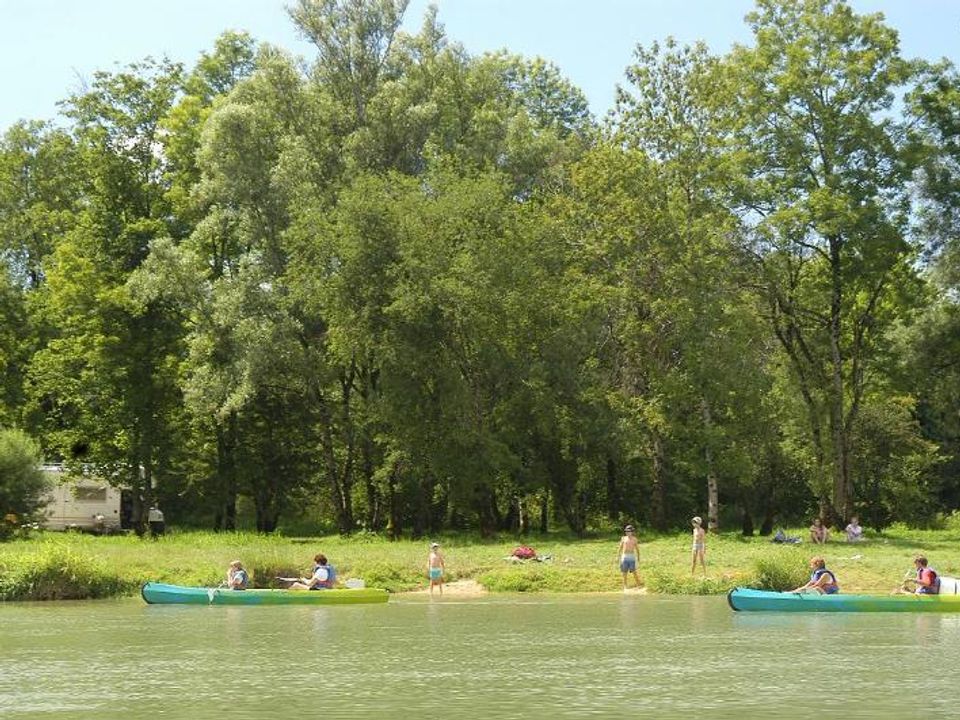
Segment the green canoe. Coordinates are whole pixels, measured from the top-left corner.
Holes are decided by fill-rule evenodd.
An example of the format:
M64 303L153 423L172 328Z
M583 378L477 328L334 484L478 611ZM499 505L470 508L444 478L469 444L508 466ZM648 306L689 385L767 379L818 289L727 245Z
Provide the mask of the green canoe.
M910 594L892 595L866 595L846 594L822 595L815 593L774 592L741 588L736 588L728 592L728 603L734 611L801 612L928 612L939 613L960 612L960 595L914 595Z
M269 589L232 590L223 588L186 587L160 583L148 582L141 587L141 596L148 604L202 604L225 605L272 605L295 604L327 605L381 603L387 602L389 596L386 590L373 588L319 590L315 591L301 590Z

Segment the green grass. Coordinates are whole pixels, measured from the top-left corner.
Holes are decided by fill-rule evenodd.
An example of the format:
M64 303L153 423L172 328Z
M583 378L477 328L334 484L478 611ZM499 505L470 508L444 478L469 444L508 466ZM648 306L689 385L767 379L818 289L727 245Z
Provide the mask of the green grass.
M307 573L314 555L321 551L337 566L340 578L362 577L368 586L385 587L393 593L424 588L429 541L389 541L377 536L290 538L249 533L188 532L172 532L156 540L124 536L98 537L68 533L39 533L29 538L0 543L0 599L60 599L131 594L146 580L204 586L219 584L231 559L241 559L258 587L278 586L274 577ZM945 575L960 576L960 563L954 550L960 540L960 526L939 530L914 530L898 526L855 545L832 541L825 546L771 544L768 538L743 538L733 532L707 537L707 577L690 573L690 538L688 533L641 537L639 573L648 592L676 594L717 594L739 585L783 590L800 584L808 577L807 562L813 554L823 555L839 579L843 592L886 593L901 581L916 552L927 554L932 566ZM474 579L492 592L608 592L620 590L622 579L616 565L619 534L583 539L553 534L523 539L551 561L515 563L506 558L520 542L511 536L489 541L467 535L441 538L447 566L447 581ZM796 528L787 534L802 535Z

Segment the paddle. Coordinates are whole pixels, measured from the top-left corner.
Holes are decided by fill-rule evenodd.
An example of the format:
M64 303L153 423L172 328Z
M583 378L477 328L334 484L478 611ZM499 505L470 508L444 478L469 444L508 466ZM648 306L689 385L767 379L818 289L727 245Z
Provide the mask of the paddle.
M226 581L222 581L215 587L211 587L207 588L207 594L209 602L212 604L216 595L218 590L226 588Z

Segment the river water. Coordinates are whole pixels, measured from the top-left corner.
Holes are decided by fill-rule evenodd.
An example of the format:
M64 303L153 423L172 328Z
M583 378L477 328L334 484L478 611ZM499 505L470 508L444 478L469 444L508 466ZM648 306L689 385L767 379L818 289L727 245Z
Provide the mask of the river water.
M960 714L955 670L960 666L960 616L897 614L736 614L721 597L567 596L494 596L474 599L399 597L384 605L329 607L249 607L149 606L138 600L0 604L0 718L206 718L225 712L232 718L328 717L375 718L489 718L676 717L682 714L715 718L785 717L904 718Z

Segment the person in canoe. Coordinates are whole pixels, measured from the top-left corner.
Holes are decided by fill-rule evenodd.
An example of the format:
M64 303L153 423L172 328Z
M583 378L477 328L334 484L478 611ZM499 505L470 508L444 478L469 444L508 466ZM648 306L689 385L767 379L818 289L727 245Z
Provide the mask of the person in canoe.
M295 581L287 588L293 590L317 590L330 589L334 587L336 580L336 572L334 567L328 563L327 558L322 553L315 555L314 562L311 578L301 578L297 581Z
M916 570L916 576L905 581L899 592L923 595L934 595L939 594L941 584L939 574L934 570L928 566L928 560L924 555L919 555L914 558L914 563Z
M234 560L229 565L226 577L226 585L228 589L237 590L247 590L249 583L249 577L240 560Z
M801 592L813 591L823 594L835 594L839 593L839 586L835 575L825 567L825 561L823 557L816 556L811 559L809 564L812 571L810 579L807 583L791 591L796 593Z

